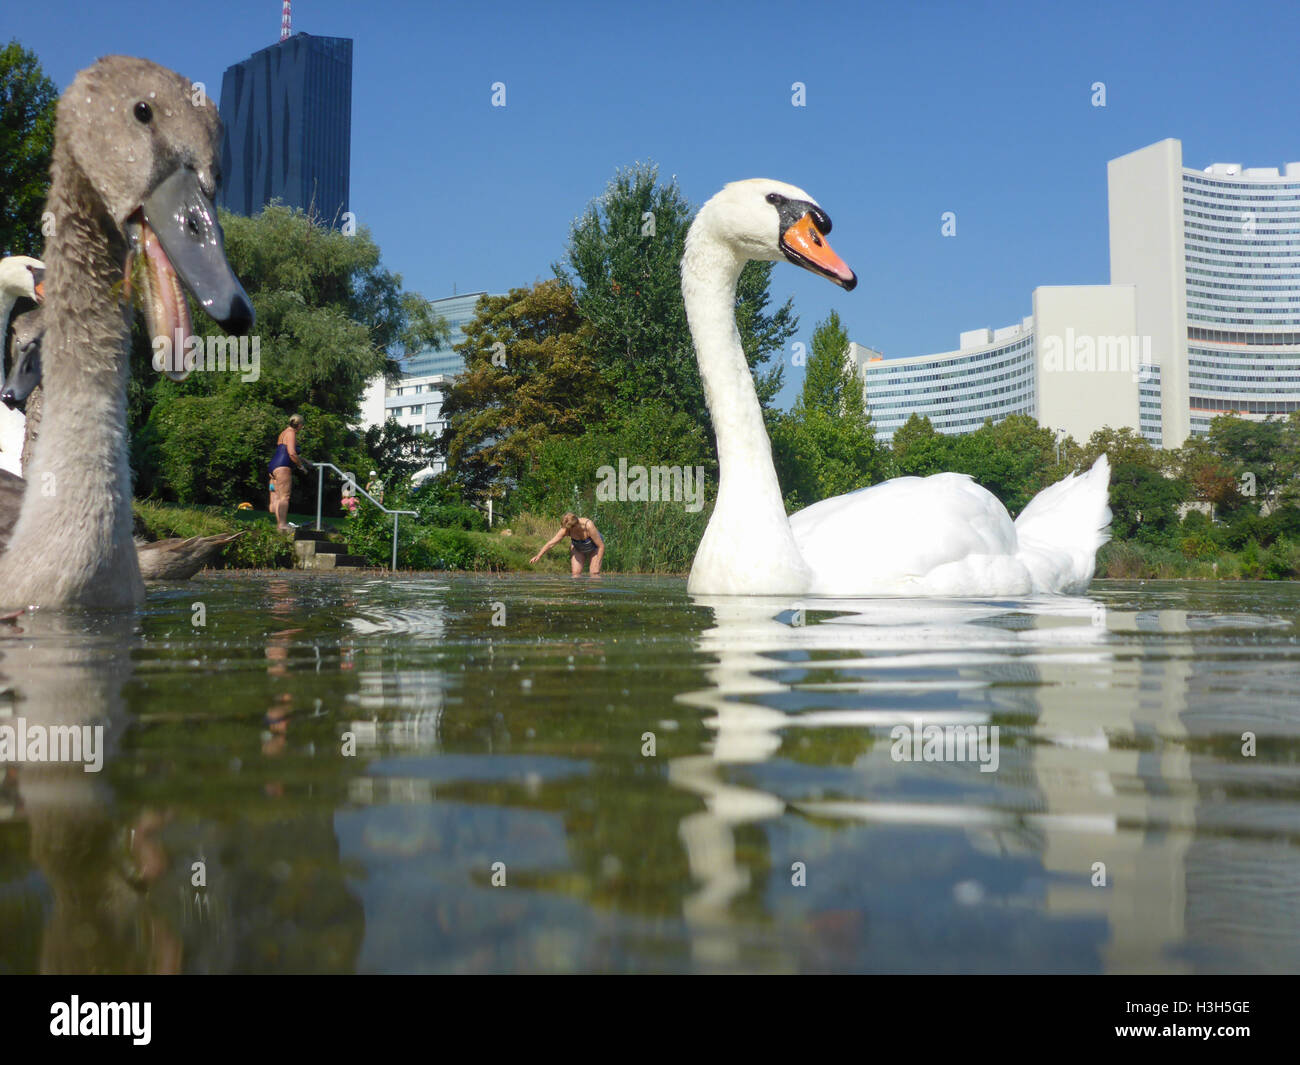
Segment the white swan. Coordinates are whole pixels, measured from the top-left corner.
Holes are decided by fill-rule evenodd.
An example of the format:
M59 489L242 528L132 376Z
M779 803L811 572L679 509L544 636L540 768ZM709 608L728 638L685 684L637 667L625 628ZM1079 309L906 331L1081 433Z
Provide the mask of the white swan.
M44 262L27 256L13 256L0 260L0 352L3 348L11 313L17 300L24 297L39 302L43 299ZM24 441L25 419L22 413L0 404L0 468L15 474L21 474L21 455ZM5 374L0 369L0 385Z
M19 298L26 298L39 302L43 299L45 263L28 256L10 256L0 260L0 328L6 328L14 305Z
M755 179L729 184L702 207L688 233L682 264L682 292L717 442L720 478L715 508L693 564L688 585L690 593L729 595L931 595L979 597L1081 592L1093 578L1096 550L1109 538L1108 461L1103 455L1086 475L1068 477L1038 494L1014 523L998 499L963 474L944 473L925 478L905 477L820 502L786 518L764 422L734 319L736 283L747 260L773 261L784 258L852 290L857 278L825 241L831 221L805 191L782 182Z

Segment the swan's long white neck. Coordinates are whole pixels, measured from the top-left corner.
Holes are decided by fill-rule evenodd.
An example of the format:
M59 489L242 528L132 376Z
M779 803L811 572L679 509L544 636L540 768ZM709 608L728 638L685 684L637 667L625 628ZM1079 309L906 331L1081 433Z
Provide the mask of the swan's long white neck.
M0 287L0 341L4 337L13 308L17 301L18 296L7 287Z
M125 349L129 322L118 296L125 252L121 239L99 216L104 209L77 170L59 158L57 150L49 206L59 223L46 248L46 333L42 363L44 418L29 469L22 510L0 564L0 601L5 605L132 607L144 598L132 536L131 482L128 462L125 395L129 367Z
M735 322L735 289L746 260L698 219L689 234L682 263L682 293L718 448L720 478L715 508L692 567L688 590L701 594L799 594L807 589L811 575L795 544L785 511L762 413Z

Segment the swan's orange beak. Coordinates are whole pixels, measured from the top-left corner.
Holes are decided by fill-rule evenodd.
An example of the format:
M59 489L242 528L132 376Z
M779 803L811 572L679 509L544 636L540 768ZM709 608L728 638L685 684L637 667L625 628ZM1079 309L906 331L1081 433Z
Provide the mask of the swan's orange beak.
M783 252L795 264L826 277L846 290L852 290L857 284L856 275L832 249L823 233L819 231L814 221L813 215L810 211L784 231L780 241Z
M36 284L34 288L35 298L37 303L42 303L44 298L44 285L43 281Z

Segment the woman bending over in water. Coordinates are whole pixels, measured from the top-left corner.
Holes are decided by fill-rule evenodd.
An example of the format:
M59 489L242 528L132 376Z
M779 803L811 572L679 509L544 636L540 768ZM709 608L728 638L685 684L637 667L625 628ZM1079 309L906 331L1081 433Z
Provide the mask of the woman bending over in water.
M584 563L589 562L590 575L595 576L600 574L605 547L602 536L592 520L567 511L562 517L560 529L530 561L536 563L567 535L571 541L570 548L571 576L576 577L582 575Z

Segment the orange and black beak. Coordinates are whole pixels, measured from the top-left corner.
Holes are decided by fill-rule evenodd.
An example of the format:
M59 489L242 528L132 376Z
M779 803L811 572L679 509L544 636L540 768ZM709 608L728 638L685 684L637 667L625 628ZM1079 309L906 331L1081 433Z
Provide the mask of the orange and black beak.
M44 268L40 267L29 267L33 279L35 299L38 304L43 302L44 296Z
M780 238L780 246L787 258L793 263L829 279L846 290L852 290L857 284L856 275L832 249L826 239L826 234L829 230L829 219L819 209L813 208L804 213L796 221L784 228Z

